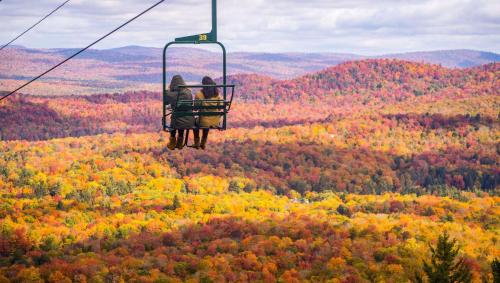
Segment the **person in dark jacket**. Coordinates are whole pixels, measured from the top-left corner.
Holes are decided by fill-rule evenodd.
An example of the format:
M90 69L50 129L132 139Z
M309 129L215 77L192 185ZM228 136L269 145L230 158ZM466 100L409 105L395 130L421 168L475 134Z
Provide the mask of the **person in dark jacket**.
M221 116L201 116L198 122L198 126L202 128L202 137L200 143L200 133L199 129L194 129L194 148L198 149L200 148L204 150L206 147L206 145L210 128L217 128L221 122L222 113ZM216 82L210 77L207 76L203 78L202 83L205 87L195 96L195 101L203 106L218 106L219 102L215 101L206 101L209 100L220 100L222 99L217 88L215 87L210 87L210 85L216 85ZM209 112L218 111L216 110L204 110Z
M170 138L169 142L167 146L170 150L178 149L182 149L184 145L184 136L187 129L192 129L195 125L195 121L194 117L190 116L183 117L171 117L171 127L175 129L175 130L170 131ZM178 86L184 86L186 85L183 79L180 75L175 75L172 79L169 89L167 93L167 103L171 105L172 109L176 107L177 97L179 94L179 100L193 100L192 94L190 89L186 88L181 88Z

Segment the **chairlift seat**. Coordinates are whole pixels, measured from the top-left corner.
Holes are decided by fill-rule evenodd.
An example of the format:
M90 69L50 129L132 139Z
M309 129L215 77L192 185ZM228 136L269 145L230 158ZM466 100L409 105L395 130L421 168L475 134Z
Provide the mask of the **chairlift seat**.
M217 86L209 85L192 85L190 86L181 86L181 88L194 88L192 89L207 87L213 87L222 88L224 93L224 97L228 97L227 95L229 91L230 93L229 99L212 99L194 100L196 99L188 100L179 100L180 95L177 95L177 100L173 107L168 110L169 105L165 105L165 116L163 120L165 123L165 130L175 130L178 129L168 124L169 119L166 118L170 117L173 119L185 117L193 117L199 122L200 117L214 117L219 116L221 117L221 121L217 127L200 127L198 122L194 125L196 126L187 129L212 129L225 130L227 127L227 115L230 110L234 94L234 85L215 85Z

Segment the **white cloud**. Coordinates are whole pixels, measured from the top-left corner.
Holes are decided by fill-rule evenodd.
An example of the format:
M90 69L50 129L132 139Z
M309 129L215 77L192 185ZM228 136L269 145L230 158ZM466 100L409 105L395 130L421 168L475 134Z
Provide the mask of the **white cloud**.
M373 54L422 50L468 48L500 52L500 0L381 0L377 1L367 0L219 0L219 35L230 51L262 51L273 52L296 51L322 51ZM157 0L74 0L16 43L31 47L80 47L86 45L149 6ZM128 45L160 46L176 37L209 31L210 21L210 0L169 0L117 34L99 44L98 49ZM6 42L58 5L63 0L3 0L0 4L0 42Z

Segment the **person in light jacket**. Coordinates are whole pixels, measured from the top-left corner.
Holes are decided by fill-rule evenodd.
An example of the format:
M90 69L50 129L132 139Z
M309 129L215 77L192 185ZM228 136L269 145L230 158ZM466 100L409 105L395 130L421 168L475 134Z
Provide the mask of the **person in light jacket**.
M194 128L195 124L195 119L191 116L179 117L175 117L171 116L171 126L174 130L170 130L170 138L169 142L167 146L170 150L178 149L182 149L184 145L184 135L186 130L189 129ZM176 75L172 78L167 95L167 103L171 105L172 109L176 108L177 97L179 94L179 100L193 100L192 94L190 89L186 88L181 88L178 86L185 86L186 84L183 79L180 75Z
M202 137L200 143L200 133L199 129L194 129L194 148L198 148L205 149L208 138L210 128L216 128L219 126L222 114L219 116L201 116L198 121L198 125L202 130ZM202 83L205 87L195 96L195 103L201 104L203 106L217 106L221 102L211 101L205 101L208 100L222 100L218 90L216 87L210 87L210 85L216 85L215 81L207 76L203 78ZM204 110L200 110L200 112L216 112L221 110L211 109Z

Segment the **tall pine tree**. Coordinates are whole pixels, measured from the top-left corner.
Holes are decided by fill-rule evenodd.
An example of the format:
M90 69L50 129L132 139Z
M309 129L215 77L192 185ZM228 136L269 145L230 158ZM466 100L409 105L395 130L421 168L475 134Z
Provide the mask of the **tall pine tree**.
M179 199L177 195L175 195L173 201L172 205L172 209L175 210L181 207L181 204Z
M496 283L500 283L500 262L496 257L491 264L493 276L493 282Z
M423 268L429 283L465 283L472 282L472 275L468 267L464 262L463 259L457 259L460 249L457 245L456 239L450 240L449 235L445 232L444 234L440 235L436 247L430 246L431 253L432 255L430 264L424 260L424 264ZM417 275L416 282L424 282L421 276Z

